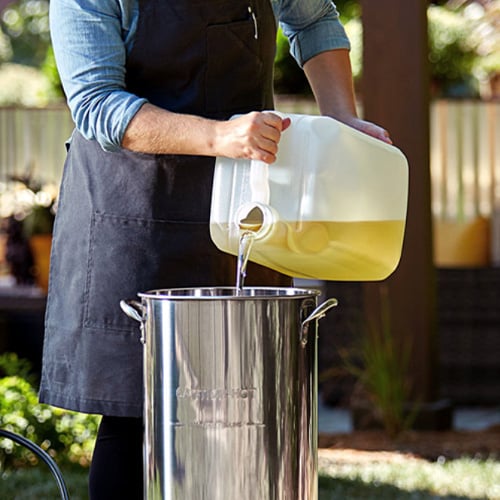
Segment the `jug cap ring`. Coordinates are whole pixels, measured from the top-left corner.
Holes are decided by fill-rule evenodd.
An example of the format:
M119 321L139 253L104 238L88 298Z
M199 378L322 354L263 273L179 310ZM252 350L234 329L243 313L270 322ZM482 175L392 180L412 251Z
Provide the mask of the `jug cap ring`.
M238 208L235 213L235 226L241 231L251 231L256 239L263 238L271 231L273 225L278 219L278 215L274 209L270 206L260 202L253 202L245 203Z

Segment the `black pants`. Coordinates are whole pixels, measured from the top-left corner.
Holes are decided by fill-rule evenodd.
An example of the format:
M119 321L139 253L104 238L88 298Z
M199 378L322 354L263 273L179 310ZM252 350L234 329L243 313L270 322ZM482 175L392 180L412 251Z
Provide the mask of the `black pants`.
M143 500L143 455L142 451L143 433L143 422L141 418L112 417L103 416L96 441L89 477L89 500Z

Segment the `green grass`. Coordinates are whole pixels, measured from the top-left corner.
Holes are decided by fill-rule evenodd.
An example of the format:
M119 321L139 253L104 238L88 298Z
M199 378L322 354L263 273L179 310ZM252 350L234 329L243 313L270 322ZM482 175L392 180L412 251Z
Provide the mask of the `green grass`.
M387 500L475 499L500 500L500 462L493 460L478 460L467 458L438 462L431 462L409 458L392 462L379 462L345 463L324 461L320 462L320 500L344 499L349 500L359 499L368 500L374 499Z
M477 460L465 458L436 463L402 457L394 462L373 462L353 463L320 459L319 500L468 500L473 499L500 500L500 462L493 460ZM0 478L0 499L5 500L50 500L60 498L59 490L53 477L44 464L31 468L25 468L9 472L4 472ZM87 500L87 481L88 469L74 466L61 469L71 500Z
M0 479L0 499L5 500L56 500L61 498L61 494L54 477L49 470L44 464L40 464L35 467L29 468L23 468L13 471L2 472ZM88 495L87 482L89 469L77 466L72 466L69 468L61 468L61 472L68 490L70 500L88 500Z

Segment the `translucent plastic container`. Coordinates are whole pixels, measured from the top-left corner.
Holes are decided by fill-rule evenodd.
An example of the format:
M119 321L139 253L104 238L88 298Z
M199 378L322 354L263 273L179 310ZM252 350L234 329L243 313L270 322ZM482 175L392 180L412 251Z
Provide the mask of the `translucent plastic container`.
M385 279L396 269L400 258L404 234L408 192L408 162L400 150L327 117L290 114L292 124L282 135L276 162L270 165L254 161L217 158L214 175L210 228L212 239L219 249L238 256L239 241L243 230L255 231L255 239L250 255L250 260L294 277L341 281L368 281Z

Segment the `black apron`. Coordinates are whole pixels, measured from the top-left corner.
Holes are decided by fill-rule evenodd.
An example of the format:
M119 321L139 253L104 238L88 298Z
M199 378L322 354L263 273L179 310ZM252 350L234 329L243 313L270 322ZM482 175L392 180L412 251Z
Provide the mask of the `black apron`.
M87 140L75 131L69 150L61 186L59 207L54 231L49 292L46 316L43 368L40 395L40 401L78 411L118 416L142 416L142 351L137 324L120 310L119 300L136 297L138 292L161 288L236 285L236 259L217 250L209 236L209 219L214 158L196 156L140 154L125 150L106 152L94 141ZM165 109L226 120L233 114L273 108L272 81L276 26L269 0L191 0L182 1L140 0L139 22L133 48L126 63L128 90ZM248 270L247 285L290 286L290 278L253 264Z

